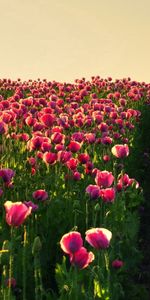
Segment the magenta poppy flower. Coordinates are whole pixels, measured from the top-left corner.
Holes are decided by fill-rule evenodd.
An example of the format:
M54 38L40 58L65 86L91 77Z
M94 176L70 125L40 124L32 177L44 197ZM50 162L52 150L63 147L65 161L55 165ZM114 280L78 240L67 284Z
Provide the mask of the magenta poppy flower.
M39 136L35 136L37 137L34 137L30 140L29 140L27 144L27 149L28 147L29 151L31 151L35 150L40 149L41 146L43 141L43 137Z
M112 144L112 138L108 137L110 136L104 136L106 137L102 137L101 142L102 144L106 144L107 145Z
M89 155L85 153L82 153L78 155L78 160L79 160L81 164L85 164L90 160L90 156Z
M54 132L51 137L51 141L56 144L59 144L64 143L65 139L65 135L61 134L63 133L58 132Z
M123 265L124 264L122 260L119 260L117 259L112 262L112 267L113 267L117 269L121 268Z
M36 159L34 157L30 157L28 158L28 162L31 166L35 166L36 164Z
M68 169L72 170L76 170L78 164L78 160L74 158L70 158L66 163L66 164L68 168Z
M70 232L64 235L63 236L60 241L60 245L62 250L67 254L71 254L70 255L75 253L75 252L79 251L79 250L83 245L83 241L80 233L75 231L71 231L73 232Z
M3 181L6 183L10 183L12 179L15 174L15 172L11 169L7 168L9 169L6 168L5 169L1 169L0 172L0 177L2 177Z
M80 143L84 140L84 133L79 131L80 132L74 132L71 137L72 139Z
M101 132L107 132L109 127L108 126L106 123L102 122L99 126L98 124L98 127Z
M38 205L35 204L31 201L24 201L24 203L27 207L31 207L32 208L32 212L36 211L38 209Z
M75 181L79 181L81 178L81 173L77 171L73 172L73 178Z
M65 163L70 159L72 155L71 152L63 150L60 150L57 155L58 155L58 161L62 162L60 163Z
M40 119L40 120L46 127L50 127L54 124L55 118L55 116L54 115L49 113L46 113L42 115Z
M21 225L31 213L32 207L28 207L24 204L21 202L14 202L14 203L10 201L6 201L4 204L4 205L6 212L6 221L8 225L15 227L17 227Z
M104 155L103 157L103 161L106 163L110 161L110 156L108 155Z
M17 283L15 278L8 278L5 283L7 287L10 287L15 288L15 287Z
M70 255L70 260L71 264L72 264L79 268L79 269L83 269L87 267L88 267L89 264L93 261L95 257L93 253L92 252L88 252L86 248L85 247L81 247L78 251L73 254Z
M43 155L43 160L46 164L50 164L51 165L56 163L57 159L57 154L52 152L45 152Z
M97 249L104 249L109 247L110 241L112 237L112 233L108 229L102 228L93 228L87 231L86 232L86 238L85 238L88 243L93 247Z
M45 190L39 189L41 190L35 190L37 191L33 192L32 197L36 200L40 201L44 201L47 200L48 196L48 194Z
M106 188L111 186L114 180L114 177L111 172L106 171L102 171L98 170L97 171L95 179L96 184L101 187Z
M6 133L8 128L6 124L2 121L0 121L0 134L2 134Z
M86 133L85 136L86 141L90 144L91 144L95 143L96 137L94 133Z
M121 145L117 144L119 145L114 145L116 146L112 147L111 151L114 156L118 158L123 158L128 156L129 154L129 148L127 144Z
M100 194L100 190L99 186L95 185L89 185L88 187L87 185L86 192L87 193L88 193L90 197L90 198L94 200L98 198Z
M50 142L42 142L41 149L42 152L47 152L51 150L52 148L52 146Z
M69 145L68 146L69 150L73 153L74 153L78 152L81 148L81 144L79 142L75 141L71 141Z
M100 196L104 202L114 202L115 196L116 192L115 194L115 189L113 188L107 188L105 189L101 189L100 192Z

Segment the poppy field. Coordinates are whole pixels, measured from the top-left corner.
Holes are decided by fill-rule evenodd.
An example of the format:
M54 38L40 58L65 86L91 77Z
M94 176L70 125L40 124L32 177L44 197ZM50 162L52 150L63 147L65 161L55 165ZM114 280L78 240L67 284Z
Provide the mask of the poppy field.
M144 204L143 188L138 179L135 158L141 146L137 139L141 135L140 127L144 112L150 102L150 84L133 81L129 78L113 81L110 77L103 79L98 76L93 76L89 82L84 78L75 80L73 84L45 80L27 81L4 79L0 80L0 275L0 299L5 300L86 300L98 300L149 299L144 287L136 287L139 266L142 260L142 254L139 248L140 209Z

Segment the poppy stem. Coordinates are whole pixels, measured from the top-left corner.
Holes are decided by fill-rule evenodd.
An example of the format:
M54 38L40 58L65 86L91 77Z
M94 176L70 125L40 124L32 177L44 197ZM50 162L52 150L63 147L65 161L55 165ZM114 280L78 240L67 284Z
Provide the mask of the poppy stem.
M24 233L23 248L23 255L22 259L23 269L23 300L26 300L26 251L27 239L27 235L26 226L24 226Z
M88 229L88 200L86 200L86 229Z
M14 244L13 237L14 233L12 225L11 228L11 234L10 232L11 238L11 245L10 249L9 264L9 279L8 294L8 300L11 300L12 296L11 289L11 279L13 276L12 277L13 271L13 264L14 260L13 253L13 248Z

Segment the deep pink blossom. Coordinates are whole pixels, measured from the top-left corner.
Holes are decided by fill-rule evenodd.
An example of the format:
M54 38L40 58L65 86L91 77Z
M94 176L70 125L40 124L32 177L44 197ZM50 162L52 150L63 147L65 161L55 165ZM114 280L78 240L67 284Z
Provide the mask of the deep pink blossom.
M57 153L49 152L45 152L43 155L43 161L47 164L48 164L52 165L56 163L57 159Z
M123 158L128 156L129 154L129 148L127 144L121 145L117 144L119 145L114 145L116 146L112 147L111 151L114 156L118 158Z
M3 169L1 169L0 172L0 177L2 177L3 181L6 183L10 183L12 179L15 174L15 170L14 172L13 170L8 168L9 169L5 168Z
M79 268L79 269L83 269L87 267L88 267L89 264L93 261L95 257L93 253L92 252L88 252L86 248L85 247L81 247L78 251L73 254L70 255L70 260L71 264L72 264Z
M36 211L38 209L38 205L34 203L31 201L24 201L24 203L27 207L31 207L32 208L32 212Z
M79 251L79 250L83 245L83 241L80 233L76 231L71 231L73 232L70 232L64 235L63 236L60 241L60 245L62 250L67 254L73 254L78 251Z
M75 141L71 141L68 146L69 150L73 153L74 153L78 152L81 148L81 144L79 142Z
M112 267L116 268L117 269L121 268L124 264L122 260L119 260L117 259L112 262Z
M28 207L24 204L21 202L14 202L14 203L10 201L6 201L4 204L4 205L6 212L6 220L7 224L11 226L16 227L20 226L31 213L32 207Z
M100 196L104 202L114 202L115 198L115 193L116 195L115 190L114 188L107 188L105 189L101 189L99 195L100 193Z
M85 238L88 243L93 247L97 249L101 249L108 248L110 243L110 241L112 237L112 233L108 229L102 228L93 228L87 231L86 232L86 238Z
M40 117L40 121L47 127L51 127L54 123L55 119L55 116L53 114L47 113L45 114L44 114Z
M72 170L76 170L76 169L78 165L78 160L74 158L70 158L66 163L66 165L68 168L68 169Z
M111 186L114 180L114 177L111 172L105 171L100 171L98 170L96 174L95 181L97 185L101 187L106 188Z
M41 201L45 201L48 197L48 193L44 190L41 189L39 190L34 191L32 195L35 200Z
M78 155L78 160L81 162L79 163L85 164L90 160L90 156L86 153L82 153Z
M86 189L86 193L88 193L91 199L97 199L98 198L100 194L100 190L99 186L95 185L90 185L92 184L88 185Z

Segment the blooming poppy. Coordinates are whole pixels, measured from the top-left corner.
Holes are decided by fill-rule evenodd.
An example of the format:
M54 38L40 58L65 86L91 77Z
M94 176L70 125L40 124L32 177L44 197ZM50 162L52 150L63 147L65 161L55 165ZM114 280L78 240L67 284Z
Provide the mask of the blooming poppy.
M95 185L89 185L88 187L87 185L86 192L87 193L88 193L91 199L97 199L98 198L100 194L100 190L99 186Z
M67 254L73 254L78 251L79 251L79 250L83 245L83 241L80 233L76 231L71 231L73 232L70 232L64 235L63 236L60 241L60 245L62 250Z
M113 267L117 269L121 268L123 265L124 264L122 260L119 260L117 259L112 262L112 267Z
M8 168L3 168L5 169L1 169L0 172L0 177L2 177L3 181L6 183L11 183L9 182L13 179L12 178L15 174L15 173L12 169Z
M100 196L104 202L114 202L115 196L115 189L113 188L107 188L105 189L101 189L99 195L100 193Z
M35 200L44 201L48 198L48 193L44 190L40 189L35 191L34 191L32 195L32 196Z
M86 238L85 238L88 243L93 247L97 249L104 249L109 247L110 241L112 237L112 233L108 229L102 228L93 228L87 231L86 232Z
M40 119L41 122L47 127L51 127L53 124L55 120L55 116L49 113L46 113L42 115Z
M105 171L103 171L97 170L95 180L96 184L101 187L105 188L110 187L114 180L114 177L111 172Z
M75 141L71 141L68 146L69 150L73 153L75 153L79 151L81 147L81 144L79 142Z
M111 150L112 154L116 157L119 158L123 158L128 156L129 154L129 148L127 144L121 145L118 144L118 145L113 146Z
M52 165L56 163L57 159L57 154L52 152L45 152L43 155L43 161L47 164Z
M28 207L24 204L21 202L14 202L14 203L10 201L6 201L4 204L4 205L6 212L6 220L7 224L11 226L16 227L20 226L31 213L32 207Z
M86 248L85 247L81 247L78 251L73 254L70 255L70 260L71 264L72 264L79 268L79 269L83 269L87 267L94 259L95 257L93 253L92 252L88 252Z

